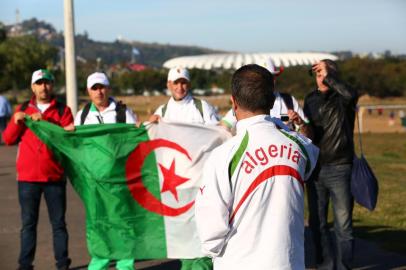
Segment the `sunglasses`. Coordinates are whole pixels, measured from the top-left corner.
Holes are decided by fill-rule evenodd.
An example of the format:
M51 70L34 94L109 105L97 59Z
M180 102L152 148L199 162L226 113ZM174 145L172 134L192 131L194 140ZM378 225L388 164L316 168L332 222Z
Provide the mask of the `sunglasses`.
M96 91L94 90L97 90L106 88L108 87L102 84L96 84L94 85L89 89Z
M49 80L45 79L41 79L37 81L34 83L37 85L39 85L45 84L50 85L52 82Z

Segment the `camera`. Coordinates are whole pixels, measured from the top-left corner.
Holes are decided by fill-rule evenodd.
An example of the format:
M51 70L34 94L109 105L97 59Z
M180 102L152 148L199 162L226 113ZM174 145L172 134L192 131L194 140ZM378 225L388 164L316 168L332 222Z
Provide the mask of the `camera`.
M286 122L290 121L289 120L289 116L287 115L281 115L281 119L280 117L281 121Z

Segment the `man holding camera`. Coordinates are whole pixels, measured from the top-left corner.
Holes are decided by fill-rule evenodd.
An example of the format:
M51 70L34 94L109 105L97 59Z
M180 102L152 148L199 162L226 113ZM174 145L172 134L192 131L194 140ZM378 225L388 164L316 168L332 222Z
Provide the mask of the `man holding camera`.
M351 172L354 152L353 135L356 105L358 100L358 93L339 80L337 64L330 60L323 60L312 66L312 71L316 76L317 89L307 95L304 102L304 111L309 120L314 133L313 143L320 148L318 166L313 174L312 179L307 185L308 189L309 211L309 224L315 240L318 269L351 269L351 265L353 253L353 238L352 217L353 201L350 188ZM337 253L334 257L329 235L328 220L328 208L330 196L333 205L335 234L337 247Z

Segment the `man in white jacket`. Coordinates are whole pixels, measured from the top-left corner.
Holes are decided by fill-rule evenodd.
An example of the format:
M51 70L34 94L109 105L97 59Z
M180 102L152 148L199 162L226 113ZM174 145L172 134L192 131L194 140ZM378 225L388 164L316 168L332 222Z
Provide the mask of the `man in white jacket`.
M204 253L213 258L214 270L245 269L259 270L272 269L304 269L304 182L310 175L315 165L319 150L306 138L296 133L278 129L272 121L269 115L270 106L273 102L273 75L266 69L257 65L248 65L242 67L235 72L232 79L232 107L238 120L236 136L214 150L206 162L203 175L203 183L197 195L195 206L196 222Z
M90 100L90 102L85 105L83 109L78 112L74 121L74 126L98 124L110 124L119 123L136 124L137 120L137 116L132 111L123 104L114 100L110 95L111 90L109 81L106 75L100 72L96 72L88 76L87 81L87 90ZM92 257L88 267L89 270L104 270L109 268L110 261L116 258L106 258ZM116 269L121 270L131 270L135 269L134 262L134 258L130 258L126 259L117 260Z
M174 122L189 123L207 125L217 125L220 120L214 107L204 100L198 99L193 97L190 92L191 85L190 82L189 70L179 67L169 69L167 80L167 87L171 93L171 97L167 103L158 107L153 115L149 118L149 122L155 123L160 121L162 119L169 122ZM185 259L180 259L181 263L181 270L212 270L212 263L210 258L204 257L205 258Z

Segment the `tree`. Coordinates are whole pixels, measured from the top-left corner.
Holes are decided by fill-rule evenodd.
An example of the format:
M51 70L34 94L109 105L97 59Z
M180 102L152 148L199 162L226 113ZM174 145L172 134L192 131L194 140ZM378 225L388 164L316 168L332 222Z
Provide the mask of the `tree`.
M46 43L41 43L35 38L31 36L23 36L21 37L9 38L0 43L0 92L11 88L16 89L23 89L29 87L32 72L41 68L52 68L57 56L57 49Z
M6 40L7 34L7 32L5 26L1 21L0 24L0 43Z
M385 59L369 59L353 58L340 63L341 71L342 75L347 82L358 90L362 94L367 94L380 97L401 96L406 94L406 61L389 57Z

